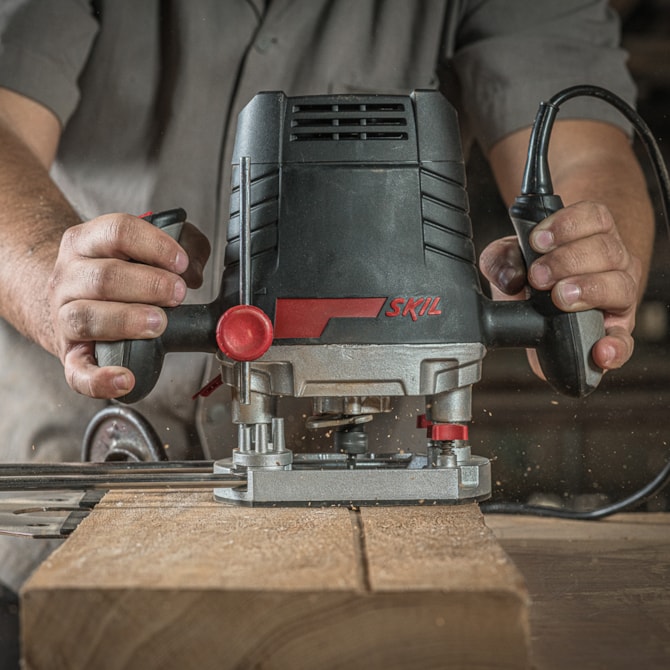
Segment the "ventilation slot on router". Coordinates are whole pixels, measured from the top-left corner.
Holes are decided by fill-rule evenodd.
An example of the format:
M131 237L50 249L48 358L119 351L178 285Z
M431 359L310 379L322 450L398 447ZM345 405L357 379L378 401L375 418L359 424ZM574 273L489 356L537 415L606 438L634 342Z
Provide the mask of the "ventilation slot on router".
M292 109L293 115L290 122L291 131L290 141L310 141L383 140L407 140L405 106L398 103L366 103L362 104L295 104Z

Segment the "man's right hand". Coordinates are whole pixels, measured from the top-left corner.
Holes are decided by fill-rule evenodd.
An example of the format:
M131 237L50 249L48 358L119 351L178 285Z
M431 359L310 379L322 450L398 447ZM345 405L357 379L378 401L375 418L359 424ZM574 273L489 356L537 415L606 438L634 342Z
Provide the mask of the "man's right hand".
M129 214L107 214L68 229L63 236L54 269L49 281L49 297L54 330L56 352L63 364L67 381L75 391L96 398L113 398L123 396L133 388L135 381L133 374L122 366L98 367L95 357L95 342L153 338L162 334L168 322L163 307L175 307L183 302L188 288L198 288L202 282L202 271L210 252L209 242L194 226L185 222L179 244L167 234L143 219Z

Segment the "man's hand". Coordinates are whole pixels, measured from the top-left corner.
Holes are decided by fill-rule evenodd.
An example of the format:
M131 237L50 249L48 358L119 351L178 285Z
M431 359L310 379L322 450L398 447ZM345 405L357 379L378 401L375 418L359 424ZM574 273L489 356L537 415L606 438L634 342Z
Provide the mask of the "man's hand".
M534 250L544 255L532 264L527 273L527 284L538 290L551 291L553 303L563 311L572 312L596 308L603 311L606 334L593 348L592 355L595 363L604 370L619 368L629 359L633 352L632 332L635 324L635 315L642 276L641 262L629 252L620 235L611 213L605 206L591 202L580 202L558 211L537 225L530 236L530 243ZM491 283L494 297L525 298L526 270L515 237L494 241L481 253L480 266L483 274Z
M594 345L592 354L595 364L606 370L621 367L632 356L635 313L643 294L653 248L654 218L644 175L638 163L629 138L616 126L596 121L560 119L554 125L549 155L554 191L568 205L536 226L529 240L533 248L544 255L531 266L527 281L531 286L543 290L551 290L554 303L566 312L597 308L604 312L606 336ZM509 134L490 149L489 159L504 202L511 204L520 191L521 177L527 157L530 128ZM522 291L526 281L526 274L516 242L513 238L495 242L483 252L480 264L484 274L492 283L494 295L513 294Z
M95 342L153 338L162 334L168 322L163 307L175 307L185 299L187 288L198 288L202 282L202 270L211 250L207 239L189 223L184 224L179 243L146 220L127 214L109 214L70 228L64 233L55 265L49 283L49 294L57 354L63 363L68 383L75 391L96 398L120 397L130 391L135 383L132 373L123 367L98 367L95 358Z

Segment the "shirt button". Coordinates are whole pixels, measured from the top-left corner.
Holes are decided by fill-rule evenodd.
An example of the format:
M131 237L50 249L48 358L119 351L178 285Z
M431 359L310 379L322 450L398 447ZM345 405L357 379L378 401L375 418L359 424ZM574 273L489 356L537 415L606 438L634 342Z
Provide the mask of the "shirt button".
M273 36L267 35L260 35L256 40L255 44L255 48L258 52L263 53L269 50L273 46L278 42L277 38Z

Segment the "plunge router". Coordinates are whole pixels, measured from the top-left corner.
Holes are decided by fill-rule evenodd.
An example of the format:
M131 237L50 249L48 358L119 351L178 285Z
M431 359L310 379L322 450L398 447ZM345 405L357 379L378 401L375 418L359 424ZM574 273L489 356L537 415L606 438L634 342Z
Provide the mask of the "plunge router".
M491 493L490 461L471 454L468 438L472 386L480 379L482 359L489 347L536 347L551 383L565 393L581 396L596 387L602 373L591 364L590 348L604 333L601 313L564 314L545 295L525 302L493 302L483 295L476 270L459 128L455 110L438 91L417 91L408 96L360 95L289 97L280 92L259 93L240 114L234 151L233 184L224 273L219 297L210 304L181 306L169 311L168 330L158 339L98 345L98 363L122 365L134 371L138 386L122 401L133 402L145 396L157 381L165 352L191 350L217 353L222 382L232 387L234 420L240 437L231 458L214 463L215 474L244 477L247 485L215 489L216 498L255 505L398 504L453 503L486 499ZM391 410L393 397L422 396L426 410L416 421L426 430L426 443L391 452L370 452L365 427L374 416ZM283 395L311 399L313 408L307 427L332 432L332 453L295 454L286 445L276 400ZM561 202L520 203L513 217L522 237ZM170 210L153 220L177 237L184 210Z

